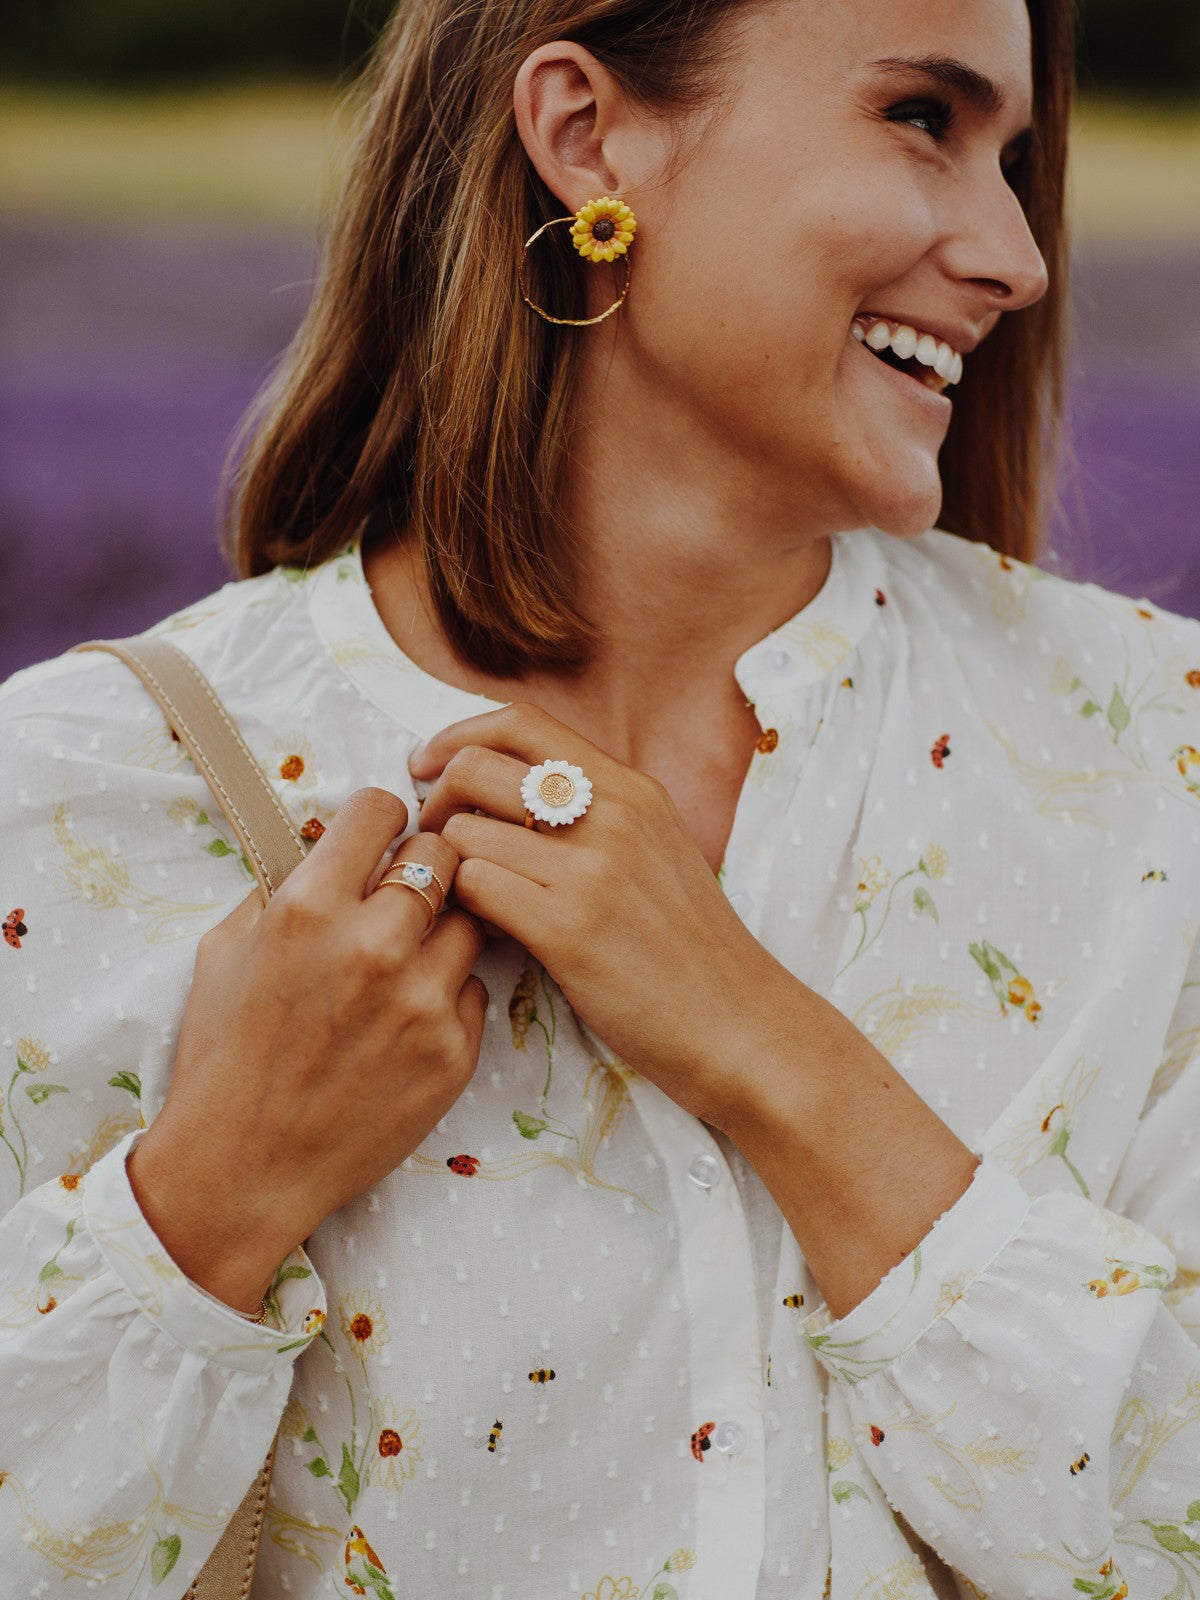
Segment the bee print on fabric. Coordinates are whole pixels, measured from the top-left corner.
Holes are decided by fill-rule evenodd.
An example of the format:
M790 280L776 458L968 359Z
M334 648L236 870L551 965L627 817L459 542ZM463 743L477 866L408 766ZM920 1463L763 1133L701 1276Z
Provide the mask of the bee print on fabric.
M1090 1460L1090 1454L1085 1452L1071 1463L1069 1470L1072 1476L1076 1476L1082 1473L1086 1468Z
M801 1292L797 1291L783 1297L782 1304L785 1308L798 1309L804 1305L804 1297Z
M935 768L942 771L946 760L951 755L950 736L948 732L939 735L931 749L931 761Z
M709 1421L700 1426L691 1436L691 1453L696 1461L703 1464L703 1456L711 1447L711 1435L715 1428L715 1422Z
M3 922L3 932L5 941L14 949L21 949L21 939L28 935L29 929L24 921L25 913L24 908L15 908L8 913Z
M504 1425L501 1419L496 1418L487 1432L473 1439L475 1449L485 1451L501 1463L507 1461L508 1451L507 1441L503 1437Z
M555 1380L556 1374L555 1369L537 1369L528 1374L529 1380L533 1385L541 1386Z
M1167 875L1164 869L1152 869L1143 874L1141 881L1142 883L1151 882L1167 882Z

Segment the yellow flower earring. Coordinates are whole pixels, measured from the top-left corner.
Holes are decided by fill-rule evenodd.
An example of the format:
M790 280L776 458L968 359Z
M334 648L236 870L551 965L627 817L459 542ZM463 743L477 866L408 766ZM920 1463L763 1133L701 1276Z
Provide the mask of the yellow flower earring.
M603 321L622 305L628 293L631 274L631 264L628 252L636 231L637 223L631 208L622 201L607 196L587 203L572 216L553 219L542 226L525 242L518 271L521 294L526 304L545 320L556 325L586 326ZM565 319L552 316L532 301L527 293L524 276L524 257L529 248L547 229L561 223L569 223L573 244L581 256L594 263L615 261L618 256L625 257L625 279L620 295L607 309L595 317L583 319Z

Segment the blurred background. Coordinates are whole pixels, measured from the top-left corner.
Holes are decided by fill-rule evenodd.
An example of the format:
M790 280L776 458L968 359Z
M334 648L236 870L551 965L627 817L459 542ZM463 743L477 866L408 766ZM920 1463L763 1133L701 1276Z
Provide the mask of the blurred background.
M301 316L311 289L323 208L334 189L354 116L349 86L391 2L387 0L3 0L0 50L0 677L86 637L132 633L229 579L216 539L220 471L238 421ZM1080 104L1075 135L1071 195L1076 249L1070 440L1040 564L1200 617L1200 65L1200 4L1195 0L1081 0Z

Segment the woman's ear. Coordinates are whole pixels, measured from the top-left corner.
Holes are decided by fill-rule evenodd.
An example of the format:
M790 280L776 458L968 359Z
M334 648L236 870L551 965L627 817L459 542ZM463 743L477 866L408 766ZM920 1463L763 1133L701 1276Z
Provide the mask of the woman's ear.
M572 212L590 200L609 193L617 194L634 179L633 171L622 171L623 157L633 156L628 136L636 131L626 95L610 72L585 49L574 42L562 41L540 46L523 63L514 82L514 109L518 133L531 163L551 192Z

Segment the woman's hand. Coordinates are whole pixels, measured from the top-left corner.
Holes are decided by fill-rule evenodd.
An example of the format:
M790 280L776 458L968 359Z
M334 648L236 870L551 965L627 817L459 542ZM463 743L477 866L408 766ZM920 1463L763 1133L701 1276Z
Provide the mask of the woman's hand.
M409 761L414 778L433 781L420 813L421 828L439 832L461 858L455 886L456 901L526 946L554 978L579 1016L622 1058L693 1114L726 1128L754 1082L756 1066L738 1047L745 1017L797 990L797 982L741 924L662 783L610 757L555 718L531 706L514 705L451 725L436 735ZM525 827L521 783L529 767L551 758L579 764L594 787L590 808L576 822L543 831Z
M485 986L471 971L486 940L479 922L461 909L440 913L426 932L429 910L420 895L405 887L376 888L386 851L408 823L407 806L389 791L368 788L350 795L310 856L297 867L264 909L256 891L200 940L168 1098L128 1161L130 1178L142 1208L169 1254L189 1277L227 1303L253 1311L279 1262L326 1217L388 1174L416 1148L462 1093L477 1065L487 1001ZM449 891L460 859L448 840L429 833L403 841L395 859L425 861Z

